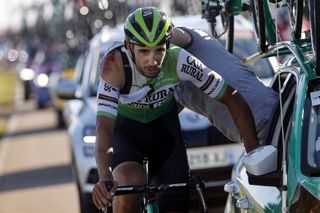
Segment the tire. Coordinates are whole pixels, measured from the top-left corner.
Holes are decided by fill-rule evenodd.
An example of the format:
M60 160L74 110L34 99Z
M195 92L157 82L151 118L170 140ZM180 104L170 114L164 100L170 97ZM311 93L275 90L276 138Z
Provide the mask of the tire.
M71 153L72 159L72 163L71 168L72 166L72 171L77 187L79 195L80 211L82 213L101 213L94 205L92 199L91 194L86 194L82 192L79 181L78 177L78 173L76 168L75 167L76 164L75 161L74 153L73 152ZM109 213L109 211L107 212Z
M266 52L267 48L266 41L265 19L263 4L263 0L251 0L251 2L250 6L251 6L250 10L252 14L255 31L258 42L259 47L262 52Z
M287 0L288 9L289 15L289 19L292 32L294 40L295 39L299 39L301 36L302 25L303 17L303 0Z
M63 112L62 110L58 109L56 109L57 126L57 128L62 129L64 129L66 127L66 123L64 119Z
M30 82L28 81L23 81L24 87L24 100L26 101L30 100L31 96L31 89Z

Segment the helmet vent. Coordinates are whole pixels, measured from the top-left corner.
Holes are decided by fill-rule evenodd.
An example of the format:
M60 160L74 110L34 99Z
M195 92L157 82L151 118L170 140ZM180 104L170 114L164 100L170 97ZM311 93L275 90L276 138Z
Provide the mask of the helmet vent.
M150 7L146 7L148 8L142 8L142 16L147 27L150 32L152 29L154 15L153 14L153 9Z

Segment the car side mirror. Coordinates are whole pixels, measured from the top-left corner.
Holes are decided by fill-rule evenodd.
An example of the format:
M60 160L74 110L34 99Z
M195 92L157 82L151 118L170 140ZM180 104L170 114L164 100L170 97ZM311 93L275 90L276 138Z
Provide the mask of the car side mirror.
M69 80L61 80L51 89L53 89L53 93L55 93L57 97L58 97L62 99L77 99L76 95L75 95L77 87L77 83L75 81Z

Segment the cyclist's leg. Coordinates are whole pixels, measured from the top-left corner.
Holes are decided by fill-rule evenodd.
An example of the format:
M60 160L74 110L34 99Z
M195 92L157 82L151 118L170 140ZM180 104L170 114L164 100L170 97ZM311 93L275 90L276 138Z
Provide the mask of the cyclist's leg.
M179 121L176 109L166 115L159 124L159 126L156 132L152 145L152 149L150 153L148 153L149 163L149 170L152 177L152 182L161 183L172 183L187 182L189 177L189 170L187 158L185 145L182 138ZM188 212L189 202L189 189L182 189L184 190L165 191L157 194L160 212Z
M145 183L145 173L143 167L140 163L131 161L127 162L124 162L115 167L113 171L113 175L114 179L118 181L119 185L119 186L126 185L141 185ZM140 200L141 196L137 194L135 195L129 195L117 196L114 198L113 205L113 212L122 213L128 213L132 212L136 213L140 212L140 204L141 204Z
M112 169L113 177L119 184L119 186L126 185L132 185L136 184L140 185L145 183L145 173L142 164L142 152L141 148L136 140L136 134L141 135L141 129L138 125L136 126L134 122L130 122L120 116L118 116L117 122L114 133L113 155L112 162ZM140 195L127 195L125 196L115 196L113 204L113 212L121 213L136 212L140 212L140 201L139 203ZM129 132L126 130L130 129L134 130L136 131Z

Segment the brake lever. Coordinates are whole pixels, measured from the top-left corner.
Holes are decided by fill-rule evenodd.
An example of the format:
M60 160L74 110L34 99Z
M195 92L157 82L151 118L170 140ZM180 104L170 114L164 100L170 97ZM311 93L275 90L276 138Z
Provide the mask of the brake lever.
M114 186L113 181L109 180L105 180L107 181L104 181L104 183L108 191L112 191L111 190L113 187Z

